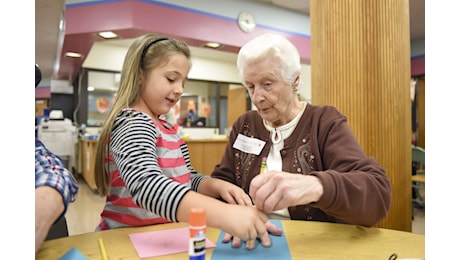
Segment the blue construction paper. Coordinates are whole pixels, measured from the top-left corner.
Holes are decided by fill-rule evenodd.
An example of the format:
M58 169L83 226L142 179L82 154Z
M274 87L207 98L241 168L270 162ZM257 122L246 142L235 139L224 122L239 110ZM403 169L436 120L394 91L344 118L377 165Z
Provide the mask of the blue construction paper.
M61 260L88 260L88 258L84 255L77 249L74 247L73 247L65 254L58 259Z
M245 248L245 243L243 242L239 248L234 248L231 246L231 242L225 243L221 242L225 233L224 231L221 231L217 242L210 260L223 260L248 259L265 259L263 260L272 259L280 260L287 259L292 259L291 256L284 232L281 236L270 235L271 240L272 244L271 247L263 247L258 239L256 241L256 247L250 251ZM269 220L274 224L283 230L280 220Z

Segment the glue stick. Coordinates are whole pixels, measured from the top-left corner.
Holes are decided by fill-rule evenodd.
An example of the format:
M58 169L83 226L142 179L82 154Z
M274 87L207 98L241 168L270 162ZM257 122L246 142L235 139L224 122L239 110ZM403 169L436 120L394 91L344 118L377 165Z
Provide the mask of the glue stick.
M189 215L189 231L190 235L189 246L189 260L205 260L206 250L205 252L206 238L206 213L205 209L201 208L191 208Z

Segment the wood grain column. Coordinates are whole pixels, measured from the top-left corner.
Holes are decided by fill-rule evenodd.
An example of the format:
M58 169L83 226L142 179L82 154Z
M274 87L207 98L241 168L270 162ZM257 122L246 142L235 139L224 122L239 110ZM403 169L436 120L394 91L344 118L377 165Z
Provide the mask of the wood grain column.
M389 215L375 226L406 231L411 231L412 210L411 197L411 132L410 63L409 5L407 0L311 0L311 45L312 103L318 105L334 105L347 116L348 122L366 153L374 157L384 167L392 185L392 201Z

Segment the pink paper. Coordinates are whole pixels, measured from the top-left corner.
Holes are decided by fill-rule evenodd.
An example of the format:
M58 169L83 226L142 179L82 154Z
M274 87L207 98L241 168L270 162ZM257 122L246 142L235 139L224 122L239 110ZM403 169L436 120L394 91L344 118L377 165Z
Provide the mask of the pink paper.
M143 258L159 256L164 255L188 252L189 246L189 228L178 228L167 230L146 232L131 234L129 236L132 243L139 257L139 258ZM214 243L208 239L206 239L206 248L211 248L216 247Z

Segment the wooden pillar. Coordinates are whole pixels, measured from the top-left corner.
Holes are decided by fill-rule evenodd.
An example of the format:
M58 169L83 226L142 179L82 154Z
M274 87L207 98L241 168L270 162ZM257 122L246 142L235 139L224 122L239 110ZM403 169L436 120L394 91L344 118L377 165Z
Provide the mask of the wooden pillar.
M406 231L411 231L412 210L411 195L411 138L410 57L409 7L408 0L311 0L311 43L312 103L318 105L334 105L347 116L348 122L366 153L374 157L384 167L392 185L392 200L389 215L375 226Z

